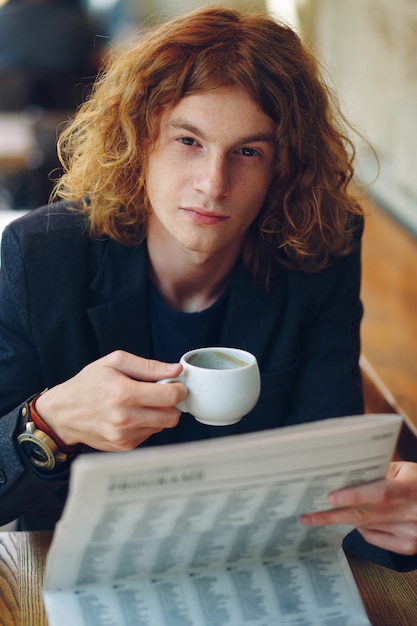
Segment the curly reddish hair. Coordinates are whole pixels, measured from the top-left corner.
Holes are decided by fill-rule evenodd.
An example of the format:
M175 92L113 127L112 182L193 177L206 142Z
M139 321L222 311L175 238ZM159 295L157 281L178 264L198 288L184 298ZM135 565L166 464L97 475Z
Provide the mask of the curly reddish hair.
M243 87L276 124L276 155L275 172L263 207L250 229L242 254L244 264L254 277L268 283L272 268L284 266L294 270L316 271L324 267L332 256L341 256L350 252L354 244L355 216L363 214L356 198L350 192L355 152L347 132L348 127L320 73L320 67L314 55L291 28L266 16L229 9L212 7L197 10L150 29L135 42L111 51L93 87L91 95L59 137L58 150L64 171L55 188L53 197L67 199L87 214L93 236L109 236L124 245L136 245L145 238L147 219L150 209L146 188L146 168L147 158L158 137L161 115L166 109L175 107L184 96L227 86Z

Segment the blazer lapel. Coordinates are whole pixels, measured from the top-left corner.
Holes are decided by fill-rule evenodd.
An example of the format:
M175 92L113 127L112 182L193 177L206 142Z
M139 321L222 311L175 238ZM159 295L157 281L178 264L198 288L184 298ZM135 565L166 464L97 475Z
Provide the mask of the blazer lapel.
M240 267L236 271L232 280L230 296L221 336L221 344L245 349L257 355L258 360L261 361L263 356L267 353L270 343L271 333L279 318L279 312L282 308L287 288L284 280L276 279L268 292L262 287L255 284L248 273Z
M96 269L90 288L90 297L94 303L87 311L91 323L94 329L100 353L104 355L114 350L121 349L149 358L151 354L151 346L148 314L147 259L146 245L142 245L138 247L123 247L113 241L109 240L105 242L103 252L103 242L96 242L96 249L93 253L93 265Z

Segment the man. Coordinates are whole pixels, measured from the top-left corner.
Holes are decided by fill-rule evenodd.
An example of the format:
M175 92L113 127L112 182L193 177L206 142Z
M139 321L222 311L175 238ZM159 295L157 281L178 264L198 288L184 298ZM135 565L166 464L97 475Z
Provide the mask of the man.
M108 451L216 437L362 412L363 408L359 366L359 327L362 311L359 296L362 211L347 189L353 174L351 144L340 132L316 63L292 30L267 19L225 9L207 8L176 19L110 59L91 96L59 139L59 150L65 171L56 188L56 199L63 199L18 221L5 232L0 286L2 458L5 480L0 492L4 522L20 515L23 528L52 528L63 510L71 459L86 448ZM261 397L256 407L237 426L221 428L203 426L175 407L188 393L182 384L156 385L155 381L180 374L179 356L187 350L202 345L235 345L255 353L261 370ZM48 459L24 443L35 427L51 449ZM304 523L321 523L323 518L306 515ZM397 551L412 552L417 546L409 541L404 549ZM410 505L404 497L400 514Z

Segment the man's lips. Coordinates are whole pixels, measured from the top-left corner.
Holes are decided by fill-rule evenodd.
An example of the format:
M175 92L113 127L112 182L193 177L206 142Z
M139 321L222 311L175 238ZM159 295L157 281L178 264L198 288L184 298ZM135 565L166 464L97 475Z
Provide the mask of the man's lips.
M210 225L216 224L229 218L228 216L218 213L199 208L189 207L183 207L182 209L185 213L193 222L201 224Z

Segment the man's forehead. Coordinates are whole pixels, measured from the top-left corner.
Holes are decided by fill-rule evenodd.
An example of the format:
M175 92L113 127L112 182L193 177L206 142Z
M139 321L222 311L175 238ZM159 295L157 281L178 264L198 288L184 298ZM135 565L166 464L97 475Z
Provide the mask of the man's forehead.
M207 130L218 127L226 130L237 131L243 140L250 141L274 141L276 124L250 95L242 89L234 88L224 88L207 92L203 92L184 96L175 106L165 110L160 119L160 130L167 131L185 130L203 136Z

